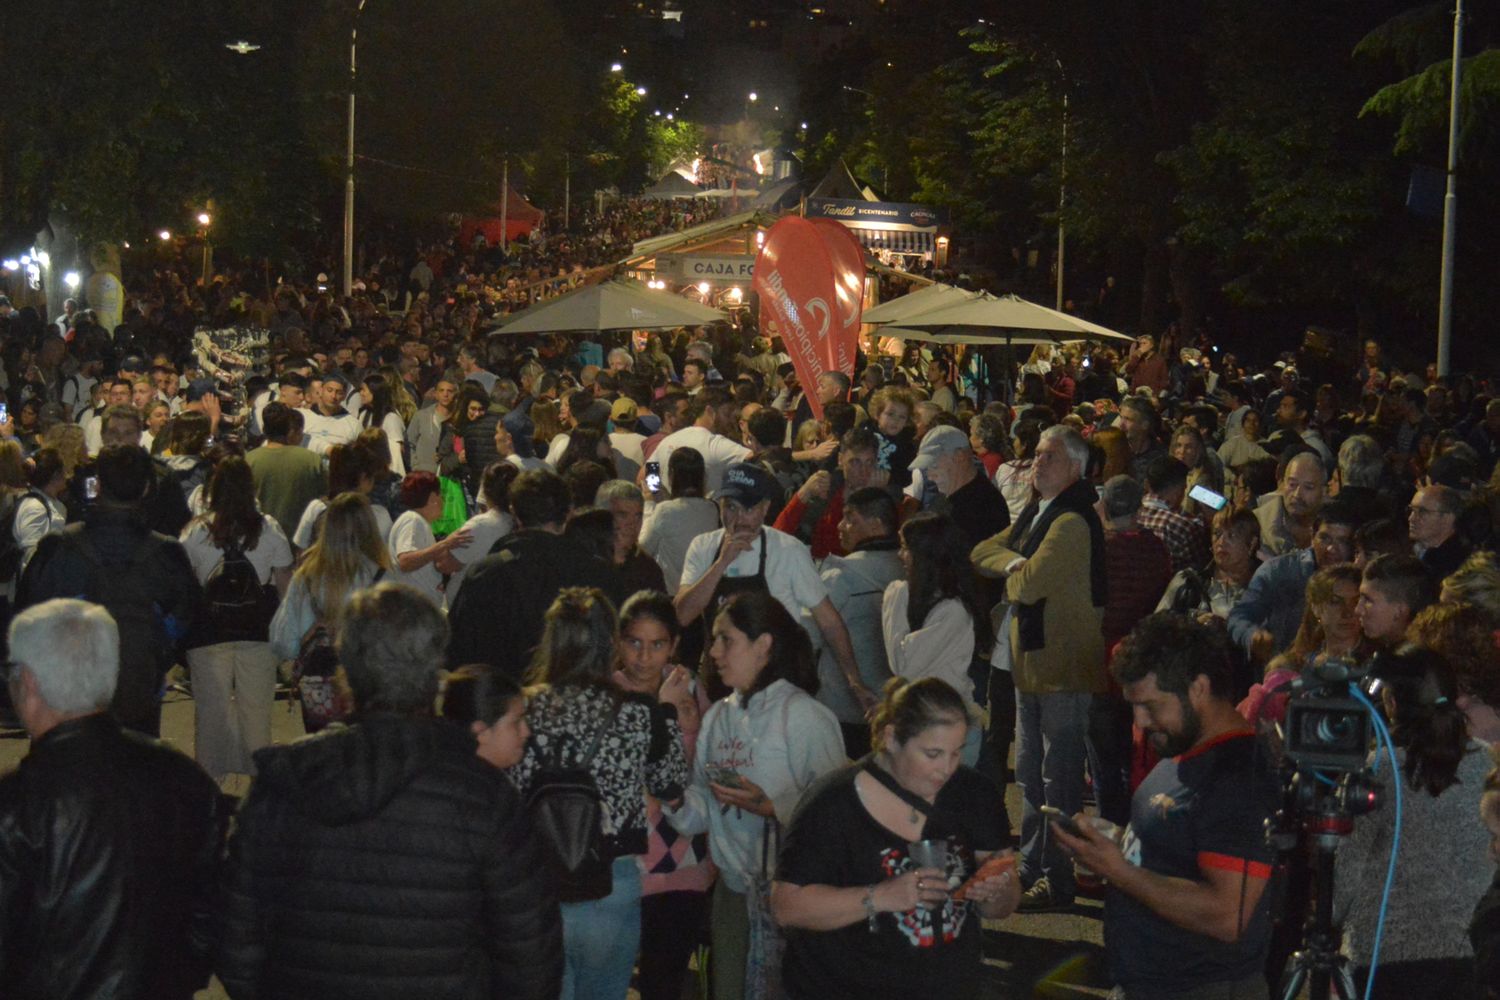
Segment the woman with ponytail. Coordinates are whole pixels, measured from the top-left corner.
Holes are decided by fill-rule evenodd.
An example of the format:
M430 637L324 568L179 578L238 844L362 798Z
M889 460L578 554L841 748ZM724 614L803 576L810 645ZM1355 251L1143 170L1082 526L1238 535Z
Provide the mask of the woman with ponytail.
M1454 670L1438 652L1409 644L1376 658L1370 674L1381 682L1379 693L1397 751L1397 774L1381 759L1386 792L1381 808L1356 820L1353 833L1339 846L1335 886L1335 917L1342 916L1345 953L1350 957L1361 996L1371 972L1375 931L1380 912L1397 813L1393 783L1400 781L1403 791L1400 844L1375 977L1375 998L1445 997L1460 1000L1474 996L1474 953L1467 932L1477 902L1489 886L1492 874L1484 863L1489 843L1485 827L1476 821L1490 759L1485 747L1469 737Z
M646 794L662 799L679 799L689 776L672 702L677 687L664 684L655 696L625 693L613 683L617 638L616 611L599 588L564 588L546 613L544 630L529 676L527 720L531 733L523 759L512 775L526 798L555 770L587 768L602 798L603 847L612 862L610 892L600 898L587 891L563 895L564 977L560 1000L625 1000L640 939L642 877L636 856L647 852Z

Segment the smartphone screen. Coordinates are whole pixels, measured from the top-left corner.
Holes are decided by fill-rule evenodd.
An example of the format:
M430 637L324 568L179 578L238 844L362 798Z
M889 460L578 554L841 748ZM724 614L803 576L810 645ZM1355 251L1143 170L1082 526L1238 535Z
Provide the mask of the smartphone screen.
M1040 811L1044 814L1045 818L1055 823L1066 833L1075 837L1084 837L1083 831L1073 819L1054 807L1048 806L1043 806Z
M0 401L0 423L8 419L8 404Z
M1216 511L1223 509L1227 502L1224 496L1200 484L1194 486L1188 493L1190 498Z
M661 491L662 482L660 472L660 463L655 461L648 461L645 465L646 473L645 482L648 490L653 493L657 493Z
M97 499L99 492L98 476L88 476L85 480L85 495L86 499L91 500Z

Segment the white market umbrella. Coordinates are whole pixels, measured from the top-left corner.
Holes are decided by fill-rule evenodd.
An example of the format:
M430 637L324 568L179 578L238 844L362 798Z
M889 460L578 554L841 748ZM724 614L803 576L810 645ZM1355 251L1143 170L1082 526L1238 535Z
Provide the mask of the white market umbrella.
M913 329L894 326L883 326L878 331L879 336L903 340L948 345L1032 345L1040 344L1059 345L1064 342L1049 333L1038 331L1018 331L1003 333L977 328L965 329L933 330Z
M497 332L505 334L591 332L620 329L645 330L698 326L727 321L729 317L724 313L670 293L648 289L636 282L610 281L577 289L559 297L535 305L515 315L499 326Z
M924 287L875 306L865 311L862 316L862 322L876 324L898 322L909 317L969 300L975 297L978 293L961 289L951 285L939 283Z
M1076 339L1130 341L1134 338L1012 295L996 296L982 292L966 300L939 304L934 300L934 308L900 318L902 328L978 339L957 339L946 341L952 343L1045 343ZM1045 339L1028 341L1023 338L1027 333L1045 335Z

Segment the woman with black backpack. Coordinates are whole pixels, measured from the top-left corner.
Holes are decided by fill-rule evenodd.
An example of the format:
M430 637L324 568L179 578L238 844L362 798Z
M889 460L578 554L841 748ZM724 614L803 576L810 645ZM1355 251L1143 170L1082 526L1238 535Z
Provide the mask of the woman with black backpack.
M243 456L229 455L217 465L207 483L207 512L188 523L180 539L205 594L205 619L197 646L186 653L195 701L195 758L217 780L231 774L255 774L252 753L271 742L271 720L278 660L269 643L269 627L291 578L293 560L289 543L274 518L259 512L251 469Z
M615 610L598 588L564 588L545 615L545 629L529 678L527 719L532 732L523 758L513 773L539 830L561 885L565 975L559 1000L625 1000L640 940L642 875L636 858L647 851L646 793L662 799L679 799L690 775L673 709L668 707L686 681L685 674L672 685L663 684L656 697L622 692L613 683L617 637ZM573 838L549 833L567 827L567 817L587 814L592 800L599 823Z

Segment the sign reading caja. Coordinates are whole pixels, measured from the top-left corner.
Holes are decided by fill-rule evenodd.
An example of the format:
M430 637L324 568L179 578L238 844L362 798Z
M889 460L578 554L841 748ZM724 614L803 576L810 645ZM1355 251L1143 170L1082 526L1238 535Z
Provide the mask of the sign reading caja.
M738 284L747 284L754 278L755 255L665 255L657 259L658 271L682 283L719 282Z

